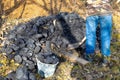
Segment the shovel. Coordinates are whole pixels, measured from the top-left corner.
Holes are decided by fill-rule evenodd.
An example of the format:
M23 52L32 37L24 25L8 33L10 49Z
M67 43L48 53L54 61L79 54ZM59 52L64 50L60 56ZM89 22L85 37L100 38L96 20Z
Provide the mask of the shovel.
M68 45L67 50L71 50L77 48L85 42L86 38L85 36L81 41L77 43L71 44Z

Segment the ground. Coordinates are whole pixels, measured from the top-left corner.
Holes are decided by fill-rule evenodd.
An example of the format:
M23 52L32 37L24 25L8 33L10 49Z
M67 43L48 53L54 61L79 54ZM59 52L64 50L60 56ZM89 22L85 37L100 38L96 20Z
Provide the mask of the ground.
M113 25L112 36L111 51L112 51L111 60L110 60L111 62L109 66L105 67L100 66L99 61L96 61L92 63L88 64L84 66L78 63L73 63L68 60L67 60L64 62L60 63L56 70L55 74L51 77L43 80L56 80L54 79L61 80L91 80L95 79L100 80L120 80L120 49L119 51L120 43L120 23L119 25L120 17L120 12L116 10L114 10L113 13ZM0 38L1 40L3 36L2 35L3 32L6 32L6 27L8 27L8 29L12 28L13 26L18 24L19 23L27 21L34 17L39 16L43 16L47 15L51 13L57 13L57 11L55 11L51 12L49 8L50 1L49 0L45 2L45 0L41 0L41 2L38 1L40 0L33 1L35 0L26 0L25 2L21 2L21 4L17 6L17 5L13 8L12 8L15 4L14 5L12 1L10 5L9 2L11 0L3 0L7 2L3 5L6 6L3 10L6 10L6 14L5 12L4 15L1 16L5 22L2 24L0 34ZM0 76L5 76L12 71L13 71L20 65L16 63L15 64L14 60L9 61L4 55L4 53L2 53L1 55L0 53ZM61 7L60 11L66 11L70 12L74 11L79 13L80 15L84 17L84 8L78 5L80 5L80 3L78 3L77 6L73 5L77 3L71 3L69 2L73 0L66 0L66 4L62 4L62 9ZM55 7L55 4L53 7L53 10L58 10L58 9L60 6ZM100 59L100 54L99 52L96 56L96 58ZM53 1L53 5L55 2L56 1ZM78 8L80 8L79 11L78 10L77 12ZM16 0L14 1L18 1L20 0ZM8 9L11 7L12 9ZM2 64L4 65L1 66L1 64ZM59 3L58 3L59 5L61 4ZM64 6L67 5L67 7ZM79 0L75 0L77 1ZM42 4L42 8L41 6ZM116 7L115 5L114 7ZM32 3L34 4L31 4ZM48 5L45 5L46 4ZM72 5L74 6L71 6ZM21 13L23 14L20 14ZM2 47L2 44L1 45Z

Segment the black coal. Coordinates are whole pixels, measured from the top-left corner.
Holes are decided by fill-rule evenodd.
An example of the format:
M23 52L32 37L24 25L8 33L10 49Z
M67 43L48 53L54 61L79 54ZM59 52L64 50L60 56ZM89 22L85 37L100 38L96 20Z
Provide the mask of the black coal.
M21 68L18 68L15 74L17 79L20 80L24 79L25 80L29 78L28 74L31 75L33 76L32 78L34 78L34 76L33 74L32 73L36 71L36 60L35 55L39 56L39 60L45 63L52 64L54 64L59 61L59 58L54 54L50 48L50 43L54 43L60 50L65 50L68 44L71 44L76 43L80 41L84 38L85 34L85 23L84 19L79 16L79 15L75 13L70 13L64 12L56 15L52 15L48 16L40 17L35 18L23 24L20 24L14 27L14 29L10 31L9 32L7 35L5 35L7 39L5 40L3 48L2 47L1 51L6 53L6 55L9 59L13 59L18 63L23 65L25 67ZM30 74L26 71L29 70L31 71L31 74ZM20 74L24 75L24 77L21 77ZM14 52L16 54L11 54ZM28 69L26 70L26 67Z

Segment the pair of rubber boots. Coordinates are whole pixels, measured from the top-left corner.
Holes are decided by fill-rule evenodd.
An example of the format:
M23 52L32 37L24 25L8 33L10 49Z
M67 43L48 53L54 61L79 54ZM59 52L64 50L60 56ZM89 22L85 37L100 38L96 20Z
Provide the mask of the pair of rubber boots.
M108 56L102 55L101 58L101 62L103 66L107 66L110 62L110 56ZM84 57L87 61L92 62L93 62L96 56L96 55L92 53L93 54L84 54Z

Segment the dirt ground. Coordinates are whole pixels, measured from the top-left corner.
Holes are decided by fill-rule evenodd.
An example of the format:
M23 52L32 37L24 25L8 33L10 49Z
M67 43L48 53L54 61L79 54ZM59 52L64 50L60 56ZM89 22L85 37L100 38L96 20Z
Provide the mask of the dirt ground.
M19 23L27 21L37 16L46 16L52 14L56 14L60 12L75 12L80 14L80 16L85 17L85 9L83 4L81 1L83 0L1 0L0 3L0 17L6 22L1 26L1 30L0 35L5 31L4 28L8 26L9 27L11 27L18 24ZM112 39L115 40L111 45L112 55L111 59L112 62L110 67L101 67L95 63L89 65L84 67L77 63L75 63L75 64L68 61L61 63L57 69L54 76L50 77L52 78L44 79L45 80L86 80L93 79L94 77L98 79L99 80L120 80L120 49L119 51L120 45L120 23L119 25L120 17L120 13L118 9L116 9L113 13L113 24ZM17 69L15 68L20 65L13 62L15 61L11 60L11 65L8 64L9 61L7 60L5 56L0 55L0 63L4 63L4 67L0 67L0 75L4 76L11 72L11 71ZM115 8L116 8L119 6L117 5L112 6ZM15 67L12 66L17 66ZM94 75L96 76L91 76ZM2 37L1 35L0 37ZM98 56L99 58L99 55Z
M74 0L76 1L72 0L2 0L1 5L2 5L1 7L1 11L3 14L3 16L7 16L9 18L13 18L11 19L18 18L29 18L39 16L45 16L50 14L54 14L65 11L70 12L74 12L72 11L80 13L83 15L86 12L83 10L84 6L80 0Z

